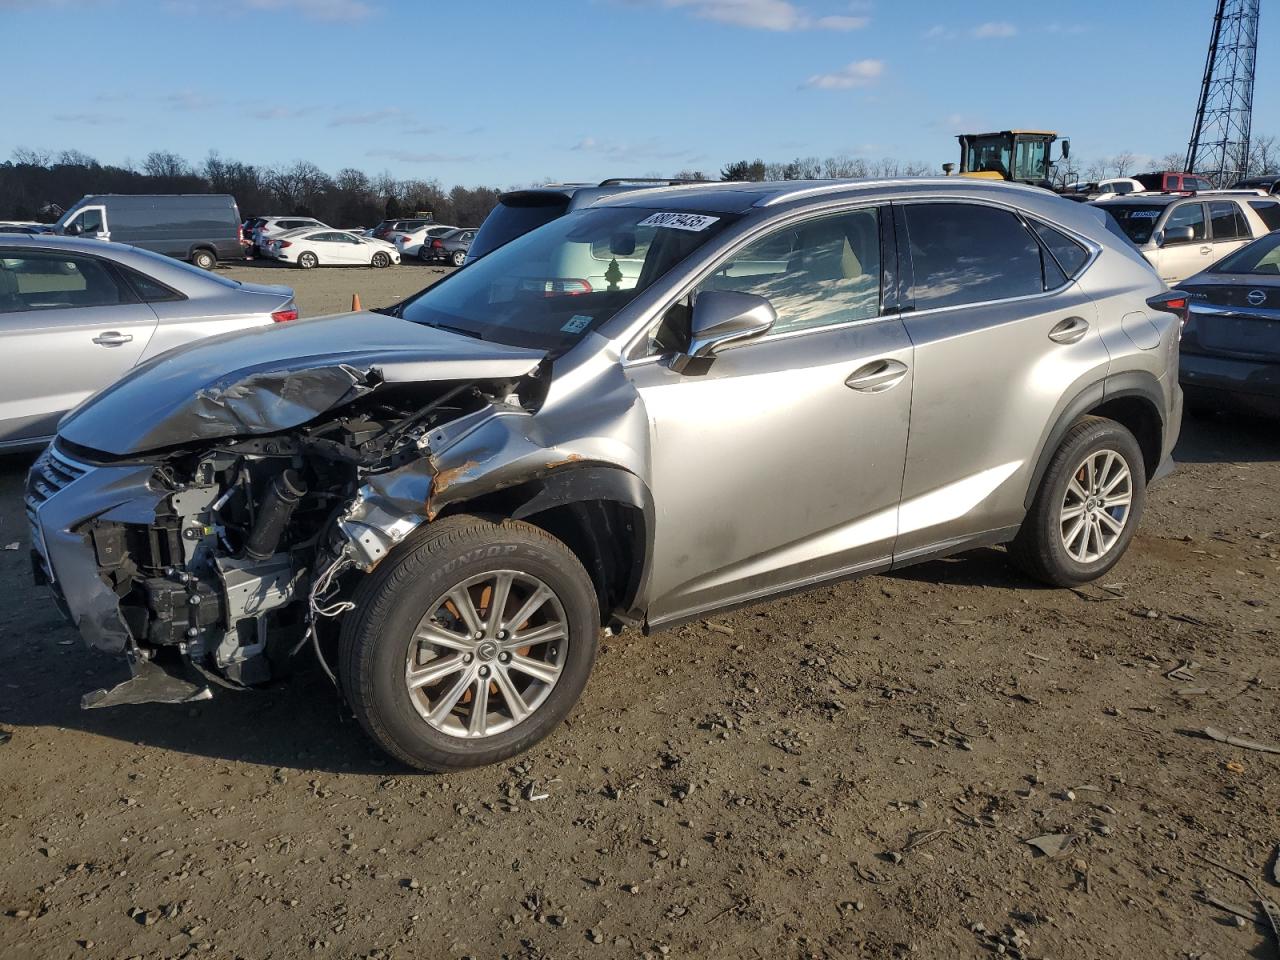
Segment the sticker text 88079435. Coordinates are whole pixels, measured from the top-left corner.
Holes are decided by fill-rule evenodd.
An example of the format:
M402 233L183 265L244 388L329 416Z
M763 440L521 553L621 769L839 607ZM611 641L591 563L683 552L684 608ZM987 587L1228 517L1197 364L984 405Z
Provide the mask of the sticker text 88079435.
M721 218L705 215L673 212L654 213L638 223L638 227L658 227L698 232L706 229Z

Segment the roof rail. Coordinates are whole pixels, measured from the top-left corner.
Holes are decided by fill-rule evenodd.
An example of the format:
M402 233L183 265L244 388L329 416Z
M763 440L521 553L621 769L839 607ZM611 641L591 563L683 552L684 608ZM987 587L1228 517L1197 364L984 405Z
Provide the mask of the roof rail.
M597 185L603 187L635 183L648 183L668 185L679 185L693 183L711 182L689 179L634 177L633 177L618 177L605 179Z

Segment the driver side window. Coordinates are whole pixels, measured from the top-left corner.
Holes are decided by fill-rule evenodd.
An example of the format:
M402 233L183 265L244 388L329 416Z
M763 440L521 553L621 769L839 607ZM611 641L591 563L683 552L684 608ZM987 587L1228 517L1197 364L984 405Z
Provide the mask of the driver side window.
M97 209L86 209L72 220L72 225L78 226L82 234L100 233L103 229L103 223L101 211Z
M649 354L681 350L688 342L692 305L702 291L730 291L757 295L768 299L779 316L770 333L784 333L864 320L879 316L882 300L882 283L879 208L867 208L799 223L771 233L734 253L696 287L691 297L671 307L650 337Z

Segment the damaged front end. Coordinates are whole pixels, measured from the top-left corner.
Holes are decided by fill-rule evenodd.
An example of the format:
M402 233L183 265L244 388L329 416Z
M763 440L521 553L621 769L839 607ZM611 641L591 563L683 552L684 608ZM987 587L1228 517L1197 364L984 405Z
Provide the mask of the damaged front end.
M276 381L329 382L335 389L322 392L277 390L264 401L262 371L191 393L185 416L148 423L148 434L173 444L155 452L106 453L85 442L85 432L67 431L37 460L28 478L26 504L33 531L35 577L51 586L61 608L91 646L126 658L133 677L121 685L85 695L83 707L145 702L179 702L210 697L210 684L237 687L259 685L282 673L289 658L310 642L320 653L319 623L349 607L341 597L355 571L369 571L402 539L429 518L432 487L439 472L431 453L432 432L454 421L484 420L496 412L528 413L545 389L539 355L475 366L476 378L440 380L389 377L385 368L331 364L321 373L294 365Z

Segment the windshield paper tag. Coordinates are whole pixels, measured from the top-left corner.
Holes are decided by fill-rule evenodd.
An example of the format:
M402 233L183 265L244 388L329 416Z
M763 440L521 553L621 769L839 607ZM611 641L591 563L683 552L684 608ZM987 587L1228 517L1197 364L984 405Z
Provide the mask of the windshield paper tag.
M654 214L639 222L636 226L643 227L649 226L697 232L705 229L720 219L719 217L703 215L671 212Z
M1135 210L1128 213L1128 219L1157 219L1162 211L1158 210Z
M591 324L593 317L584 315L574 315L560 328L562 332L573 334L581 333L584 330Z

